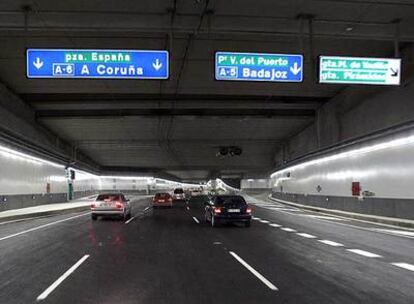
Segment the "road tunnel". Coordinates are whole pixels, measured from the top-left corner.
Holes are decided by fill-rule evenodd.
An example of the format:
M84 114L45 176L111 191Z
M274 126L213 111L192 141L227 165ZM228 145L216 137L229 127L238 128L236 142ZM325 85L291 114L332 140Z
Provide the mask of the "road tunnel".
M0 216L0 296L5 303L414 303L414 250L414 113L414 4L408 0L365 0L225 1L221 0L69 1L4 1L0 5Z

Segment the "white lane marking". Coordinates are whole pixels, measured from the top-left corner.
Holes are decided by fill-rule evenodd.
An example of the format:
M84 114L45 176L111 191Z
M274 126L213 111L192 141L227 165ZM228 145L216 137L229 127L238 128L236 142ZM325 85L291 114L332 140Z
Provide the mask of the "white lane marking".
M39 226L22 231L17 233L13 234L0 238L0 242L1 241L12 238L17 236L41 229L46 227L60 223L74 219L83 216L88 215L91 213L89 212L79 215L75 216L60 220L50 223Z
M299 215L301 216L314 218L318 219L333 220L342 221L346 221L346 219L333 217L329 216L313 215L301 214L303 215Z
M406 263L391 263L392 265L402 268L412 271L414 271L414 265Z
M311 239L315 239L317 237L315 236L310 234L304 233L297 233L297 235L298 235L305 238Z
M269 223L269 221L265 220L260 220L261 223Z
M273 223L271 224L269 224L269 226L277 228L282 226L281 225Z
M362 250L358 249L347 249L347 251L352 252L356 254L371 258L382 258L382 256L377 254Z
M198 219L196 217L192 217L194 221L198 224L200 223Z
M257 220L260 221L262 219L257 217L252 217L253 220Z
M87 259L89 258L89 255L84 255L81 259L70 268L60 277L42 293L37 297L37 301L40 301L46 299L50 293L51 293L68 277Z
M40 216L24 218L13 220L2 222L0 222L0 225L2 225L18 222L26 221L36 219L44 218L48 217L52 217L54 215L42 215L44 216Z
M247 269L261 281L269 288L272 290L277 291L279 289L268 280L258 272L246 262L239 256L235 253L233 251L229 251L230 254L241 264Z
M125 224L128 224L136 218L134 215L133 217L132 217L125 222Z
M391 234L395 234L404 236L413 237L414 237L414 232L410 231L398 230L380 229L376 228L378 229L374 229L374 230L383 232L387 232Z
M186 209L189 210L191 209L187 206Z
M297 231L291 228L285 227L280 229L287 232L295 232Z
M344 245L340 243L335 242L328 240L318 240L318 241L327 245L333 246L336 247L343 247Z
M152 207L149 206L145 208L144 211L144 212L150 209Z

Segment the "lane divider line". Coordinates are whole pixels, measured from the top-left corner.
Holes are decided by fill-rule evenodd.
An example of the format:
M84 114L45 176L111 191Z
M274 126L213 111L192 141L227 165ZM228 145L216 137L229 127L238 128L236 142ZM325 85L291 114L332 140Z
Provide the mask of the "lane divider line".
M398 267L403 268L407 270L414 271L414 265L406 263L390 263L393 265Z
M198 219L196 217L192 217L194 221L198 224L200 223Z
M318 237L315 236L310 234L304 233L295 233L298 235L302 237L310 239L314 239Z
M86 212L88 213L82 213L84 214L74 216L60 220L46 224L32 228L16 233L0 238L0 242L1 241L12 238L18 236L34 231L50 226L67 221L84 216L90 214L90 212Z
M296 232L296 230L291 228L285 227L280 229L287 232Z
M281 227L281 225L273 223L272 223L270 224L269 225L269 226L277 228Z
M265 220L260 220L261 223L271 223L269 221Z
M363 256L371 258L382 258L382 256L377 254L362 250L358 249L346 249L347 251Z
M239 256L234 252L233 251L229 251L230 254L241 264L254 275L263 283L269 288L272 290L276 291L280 290L262 275L246 262Z
M125 222L126 226L128 224L136 218L136 216L134 216L132 217Z
M60 277L51 285L43 292L37 297L37 301L41 301L47 298L49 295L51 293L67 278L84 262L89 258L89 255L84 255L81 259L70 268Z
M324 244L329 245L335 247L344 247L344 245L343 244L328 240L317 240L320 242Z

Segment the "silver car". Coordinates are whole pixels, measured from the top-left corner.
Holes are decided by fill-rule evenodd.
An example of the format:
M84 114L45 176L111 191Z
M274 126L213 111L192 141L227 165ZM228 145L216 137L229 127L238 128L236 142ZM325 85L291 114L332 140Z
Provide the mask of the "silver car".
M91 216L92 220L96 220L98 216L118 216L125 220L131 217L131 207L129 199L126 199L122 193L107 193L98 195L97 199L91 204Z

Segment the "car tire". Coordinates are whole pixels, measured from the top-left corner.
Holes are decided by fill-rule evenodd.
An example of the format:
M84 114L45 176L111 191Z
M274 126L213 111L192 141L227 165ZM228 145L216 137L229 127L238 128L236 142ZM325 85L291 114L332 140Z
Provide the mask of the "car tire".
M248 221L244 223L246 228L250 227L251 225L251 221Z
M96 214L92 214L91 217L91 219L95 221L96 219L97 221L97 215Z

